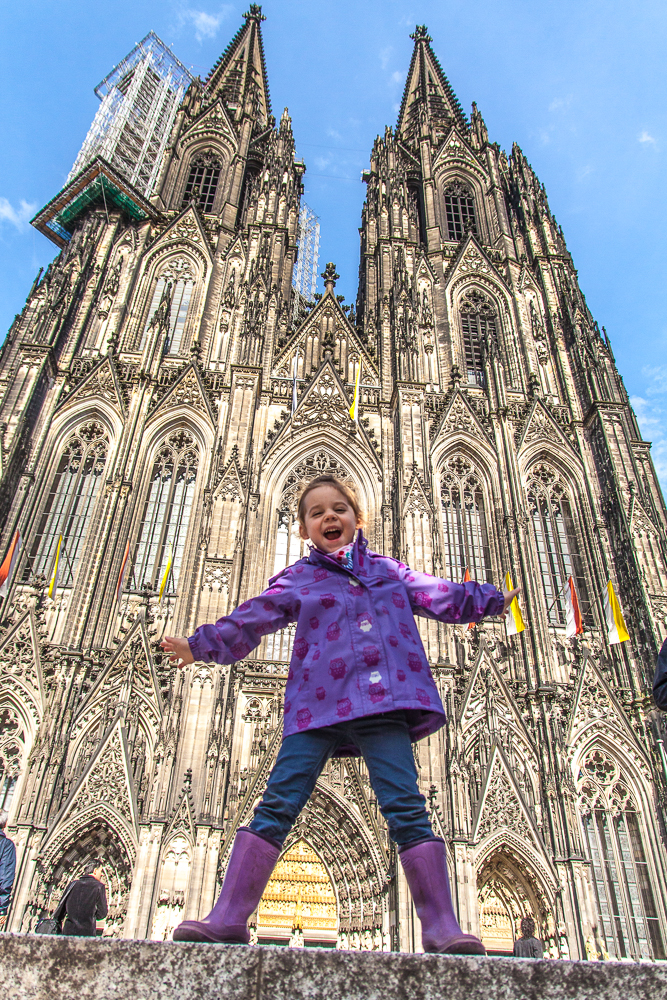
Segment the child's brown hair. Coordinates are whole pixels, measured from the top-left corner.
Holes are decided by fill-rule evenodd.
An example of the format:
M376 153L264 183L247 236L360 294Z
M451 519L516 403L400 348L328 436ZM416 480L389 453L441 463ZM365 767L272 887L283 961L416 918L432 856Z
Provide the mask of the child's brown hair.
M300 525L305 529L305 499L310 492L318 487L327 485L333 487L345 498L352 508L357 519L363 522L363 515L354 485L350 482L345 482L331 474L321 474L306 483L299 494L297 509L297 518Z

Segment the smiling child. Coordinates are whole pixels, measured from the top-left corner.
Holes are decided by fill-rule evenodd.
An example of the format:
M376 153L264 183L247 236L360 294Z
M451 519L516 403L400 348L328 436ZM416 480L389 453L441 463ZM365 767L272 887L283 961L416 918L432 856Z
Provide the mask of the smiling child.
M214 624L203 625L189 638L166 637L161 644L173 663L211 662L229 664L248 655L264 636L296 621L296 633L285 692L283 741L265 791L250 825L237 831L219 900L205 920L183 922L174 930L174 940L248 943L247 920L258 904L291 827L305 805L328 758L362 755L390 835L395 841L422 926L422 941L425 952L486 954L480 940L461 931L452 906L444 841L434 835L418 784L411 743L428 736L446 723L445 713L414 620L414 614L447 623L459 624L505 614L518 590L505 595L491 584L456 583L413 571L399 561L371 552L361 531L362 515L355 493L336 477L325 475L312 480L302 491L298 506L299 534L313 544L309 554L270 580L268 589Z

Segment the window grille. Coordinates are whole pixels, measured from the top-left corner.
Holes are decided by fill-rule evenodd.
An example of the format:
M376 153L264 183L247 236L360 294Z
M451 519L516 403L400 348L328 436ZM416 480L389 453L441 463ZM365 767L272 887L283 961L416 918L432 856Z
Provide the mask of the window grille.
M564 596L560 593L571 575L574 579L583 617L588 611L589 604L586 581L580 556L570 500L555 471L545 464L540 464L533 469L528 484L528 504L534 532L537 552L549 623L555 626L566 625Z
M450 579L461 580L467 567L470 572L471 578L483 582L492 582L492 573L489 542L484 496L480 479L469 461L461 454L448 459L446 470L441 480L441 505L444 536L444 553L447 575Z
M179 430L170 436L158 452L153 469L139 535L134 573L135 587L142 588L145 584L156 590L166 570L170 548L173 552L172 568L165 590L167 594L175 594L182 564L194 497L200 450L194 439L187 431Z
M193 199L200 210L205 213L212 212L222 165L211 151L207 151L195 158L192 163L186 186L182 206L186 207Z
M591 862L600 929L609 957L617 959L665 959L665 954L657 910L641 832L640 820L618 768L601 750L592 750L582 770L582 820L586 849ZM602 774L601 764L607 763L606 774Z
M144 349L152 319L159 306L168 282L170 287L171 296L168 329L163 353L177 354L181 351L185 327L194 286L194 277L190 261L185 258L178 258L169 262L168 266L161 271L156 283L144 326L139 349Z
M460 181L454 181L445 188L444 194L447 224L447 239L459 242L468 228L474 233L477 233L474 209L474 200L472 191Z
M59 536L63 538L59 562L58 581L60 586L72 586L82 553L96 498L98 494L106 461L109 442L105 428L99 423L92 421L80 427L67 442L40 517L22 579L27 582L31 574L48 576L52 573Z
M496 321L493 306L481 292L472 289L463 299L460 305L461 328L465 362L466 377L469 384L484 386L484 358L489 344L496 339Z

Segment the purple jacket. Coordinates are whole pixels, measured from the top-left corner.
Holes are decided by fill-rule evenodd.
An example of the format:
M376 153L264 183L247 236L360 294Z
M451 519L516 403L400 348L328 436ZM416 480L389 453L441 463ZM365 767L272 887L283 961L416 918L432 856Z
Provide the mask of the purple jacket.
M353 568L351 572L317 549L271 579L267 591L247 601L217 623L200 626L188 640L194 660L229 664L248 655L265 634L274 633L294 621L298 622L285 693L284 714L284 736L352 719L401 709L409 712L411 740L416 741L439 729L447 719L412 615L416 614L446 623L466 623L501 613L505 597L492 585L473 582L458 584L411 570L402 563L368 550L366 540L360 531L353 549ZM342 747L336 756L359 755L356 747Z

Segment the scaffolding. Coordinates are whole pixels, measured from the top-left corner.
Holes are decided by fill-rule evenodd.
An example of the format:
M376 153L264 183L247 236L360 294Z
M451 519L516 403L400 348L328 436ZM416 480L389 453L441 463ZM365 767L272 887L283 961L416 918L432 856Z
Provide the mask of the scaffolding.
M312 301L316 289L319 254L320 232L320 219L309 206L303 204L300 210L297 236L298 256L296 265L293 275L293 285L297 293L294 298L294 311L296 316L302 302Z
M101 104L66 182L72 181L96 156L101 156L119 172L147 199L152 194L158 179L163 155L168 142L176 113L193 78L186 68L152 30L107 76L94 90Z

